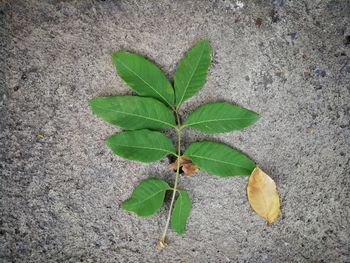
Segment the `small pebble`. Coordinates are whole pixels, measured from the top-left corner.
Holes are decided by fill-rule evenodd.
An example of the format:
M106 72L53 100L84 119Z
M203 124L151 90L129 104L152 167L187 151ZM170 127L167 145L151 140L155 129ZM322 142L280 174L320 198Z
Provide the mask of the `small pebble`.
M322 69L318 68L315 70L315 72L316 76L321 77L325 77L326 75L326 71Z
M345 36L344 40L344 44L346 45L350 45L350 35L346 36Z
M289 33L289 35L291 39L291 43L294 47L295 42L297 38L297 33L295 32L291 32L293 33Z
M349 73L350 73L350 63L346 65L346 72Z

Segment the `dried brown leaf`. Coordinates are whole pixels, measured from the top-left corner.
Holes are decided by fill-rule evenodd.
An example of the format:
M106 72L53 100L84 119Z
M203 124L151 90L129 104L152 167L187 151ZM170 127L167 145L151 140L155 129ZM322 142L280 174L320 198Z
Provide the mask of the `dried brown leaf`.
M276 190L276 185L273 179L265 173L257 166L253 171L249 178L247 189L248 199L250 204L257 214L264 218L270 225L276 220L280 213L280 201L278 192Z
M187 157L182 156L174 162L170 164L169 163L169 168L172 169L177 169L177 163L180 158L180 168L181 166L186 176L191 176L198 171L198 167Z
M177 159L175 162L171 163L168 165L169 169L176 170L177 168Z
M186 176L191 176L198 171L198 167L194 164L191 162L192 163L183 164L182 168Z

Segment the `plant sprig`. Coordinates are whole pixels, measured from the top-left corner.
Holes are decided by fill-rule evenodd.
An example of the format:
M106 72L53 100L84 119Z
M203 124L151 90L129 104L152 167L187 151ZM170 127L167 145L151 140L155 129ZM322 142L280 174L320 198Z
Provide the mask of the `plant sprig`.
M211 61L211 49L208 40L201 40L193 47L179 63L174 78L174 88L165 75L158 67L142 56L124 51L115 52L112 56L118 75L140 96L117 96L96 98L90 101L91 109L97 116L114 125L121 127L125 130L115 134L106 140L108 147L116 154L124 158L148 163L162 159L167 155L174 155L177 159L174 185L170 186L167 182L158 178L149 178L141 182L134 190L130 198L122 203L122 208L135 213L140 216L149 216L159 211L163 203L167 191L172 191L170 208L163 232L158 243L159 248L165 247L166 237L169 226L180 235L185 232L185 228L192 206L189 194L184 190L179 188L180 168L191 164L194 172L199 169L211 174L224 177L250 175L256 166L254 162L246 155L226 145L211 141L193 142L181 155L181 133L184 128L191 128L210 134L240 130L249 126L256 122L259 117L257 113L227 102L213 102L202 105L189 115L182 124L179 111L183 102L198 92L205 83ZM177 134L177 147L174 146L171 140L159 131L168 128L175 129Z

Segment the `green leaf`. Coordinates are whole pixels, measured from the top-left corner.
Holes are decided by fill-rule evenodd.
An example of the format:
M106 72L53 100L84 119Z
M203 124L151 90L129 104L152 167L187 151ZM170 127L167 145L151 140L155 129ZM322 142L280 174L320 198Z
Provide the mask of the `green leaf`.
M216 103L211 103L205 104L196 109L186 120L183 127L187 127L194 128L206 133L213 133L226 132L235 130L239 130L247 127L251 125L257 121L259 117L257 113L226 102L218 102Z
M164 181L160 179L154 178L148 178L150 179L143 180L134 190L131 197L127 200L122 203L122 208L128 211L134 212L140 216L149 216L159 211L164 201L166 190L170 189L169 185Z
M162 71L158 67L142 56L124 51L114 52L112 56L113 61L116 67L118 73L123 80L135 91L141 96L153 97L158 99L172 107L174 103L174 91L170 83Z
M195 164L201 169L211 174L225 177L228 176L246 175L250 175L255 167L255 163L246 155L224 144L214 142L210 141L202 141L193 143L185 150L184 155L190 158L191 161Z
M169 154L175 154L175 149L170 139L161 133L159 132L147 130L138 130L134 131L126 131L117 133L112 136L106 141L107 145L111 148L114 153L127 159L140 161L143 162L150 162L158 160Z
M114 125L119 126L125 129L131 130L148 128L149 129L159 129L175 127L175 118L172 111L162 103L155 99L133 96L112 96L110 97L100 97L90 100L89 104L96 115L108 122Z
M187 219L189 217L192 206L192 205L191 201L187 192L185 191L179 190L179 195L175 203L174 208L172 212L171 219L171 227L180 235L184 233Z
M211 60L211 49L208 40L202 40L195 45L186 55L180 62L177 69L174 77L175 93L175 98L177 109L183 101L197 93L204 84L206 80L208 70Z

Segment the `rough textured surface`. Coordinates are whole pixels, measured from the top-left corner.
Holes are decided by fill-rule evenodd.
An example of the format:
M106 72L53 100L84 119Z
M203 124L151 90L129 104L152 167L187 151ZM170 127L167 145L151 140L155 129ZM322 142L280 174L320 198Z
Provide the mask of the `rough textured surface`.
M349 0L297 1L278 0L264 1L201 0L195 1L57 1L30 1L2 0L0 6L1 46L0 129L1 209L0 262L349 262L349 221L350 65L350 39L349 22L350 4ZM151 175L172 180L172 172L167 169L167 159L151 165L127 161L113 155L104 145L104 139L117 130L93 116L86 101L100 95L130 94L130 90L116 75L111 59L111 51L123 49L139 52L154 60L171 76L184 52L202 37L209 39L214 51L213 63L205 87L184 105L184 116L203 102L219 100L233 101L262 114L257 125L242 132L220 134L212 137L247 152L276 181L282 202L282 217L270 227L249 208L245 191L247 178L219 178L200 173L194 177L181 179L181 188L190 189L193 207L185 236L179 237L170 230L168 248L159 253L154 248L164 225L168 207L164 207L157 215L147 218L139 218L120 209L120 203L127 198L139 181ZM184 136L187 142L210 137L188 130Z

